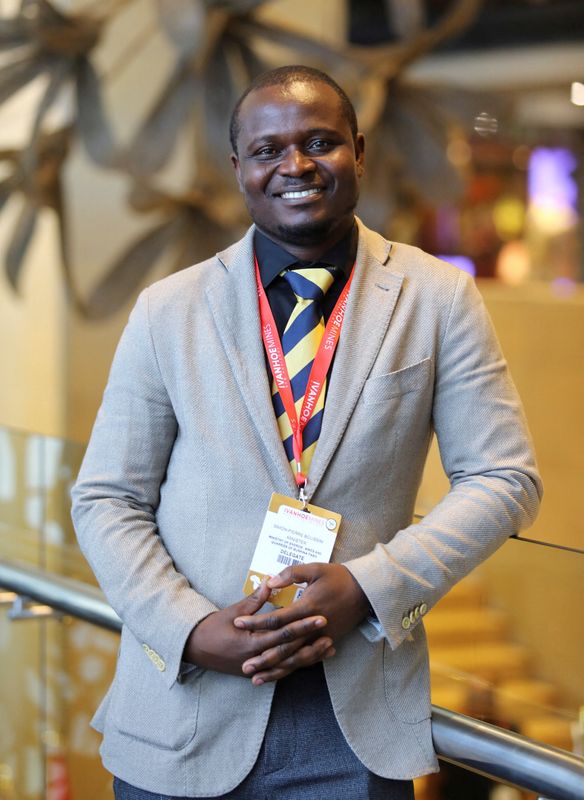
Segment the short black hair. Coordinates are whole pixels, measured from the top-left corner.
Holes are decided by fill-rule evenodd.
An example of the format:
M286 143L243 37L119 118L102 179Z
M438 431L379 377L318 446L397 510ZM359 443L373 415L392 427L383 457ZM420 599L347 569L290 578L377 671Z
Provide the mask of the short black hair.
M234 153L238 155L237 142L240 130L240 109L248 95L257 90L271 86L288 86L292 83L301 80L311 83L323 82L334 90L340 101L342 114L349 125L354 140L356 141L358 126L356 114L353 104L346 93L333 78L318 69L303 65L287 65L264 72L254 79L238 100L231 115L229 131L231 145Z

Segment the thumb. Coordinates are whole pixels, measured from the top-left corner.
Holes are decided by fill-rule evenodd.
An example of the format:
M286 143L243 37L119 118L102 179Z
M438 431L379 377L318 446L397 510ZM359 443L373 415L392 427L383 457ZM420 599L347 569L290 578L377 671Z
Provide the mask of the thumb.
M281 588L297 583L310 582L315 577L314 572L314 567L319 565L313 564L301 564L288 567L283 570L277 575L272 577L268 580L267 584L270 589Z
M253 593L246 597L236 604L238 611L237 615L248 615L255 614L266 602L270 596L271 592L266 579L264 579L258 588Z

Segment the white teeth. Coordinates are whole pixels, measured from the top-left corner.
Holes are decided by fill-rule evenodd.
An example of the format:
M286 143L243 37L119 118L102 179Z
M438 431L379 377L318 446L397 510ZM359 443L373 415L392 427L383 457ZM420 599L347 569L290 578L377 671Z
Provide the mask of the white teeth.
M306 197L314 195L320 193L321 189L314 188L310 189L301 191L291 191L282 193L281 196L284 199L297 199Z

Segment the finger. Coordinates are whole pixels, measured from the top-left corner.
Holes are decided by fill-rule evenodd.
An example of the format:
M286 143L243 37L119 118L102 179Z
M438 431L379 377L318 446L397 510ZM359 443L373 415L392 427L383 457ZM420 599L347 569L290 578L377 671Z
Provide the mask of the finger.
M237 609L238 614L245 615L254 615L266 602L270 595L271 591L267 585L267 581L265 578L258 588L251 594L243 599L233 607Z
M286 568L276 576L271 577L268 581L269 588L282 588L297 583L303 583L314 579L315 574L318 570L319 564L313 563L308 564L294 565Z
M249 659L242 664L242 670L244 674L250 677L259 671L267 669L276 666L281 662L285 660L307 643L305 638L300 638L289 642L284 642L276 645L265 650L261 653Z
M335 655L336 651L329 637L323 637L312 644L303 646L290 656L275 666L269 669L257 672L252 678L252 683L257 686L261 685L266 682L278 680L300 668L310 666L324 659L329 658Z
M332 639L327 636L310 643L302 640L296 642L283 644L265 651L261 654L245 662L242 666L243 673L251 677L251 675L263 673L271 669L284 668L293 664L300 666L306 666L316 660L320 660L323 656L333 645Z
M273 632L274 637L277 639L278 643L283 643L297 640L298 638L305 637L325 627L328 623L328 619L321 615L305 617L287 624Z
M283 634L284 638L294 638L299 635L304 635L316 629L324 627L328 621L323 615L304 615L301 607L300 612L301 616L298 616L298 608L288 613L288 609L284 609L287 613L274 612L270 614L253 615L234 618L234 624L237 628L244 629L254 632L267 631L278 631Z
M261 656L268 650L290 644L295 644L295 649L307 641L314 641L320 632L329 622L326 618L321 616L305 618L273 631L259 631L248 634L248 659L254 659Z

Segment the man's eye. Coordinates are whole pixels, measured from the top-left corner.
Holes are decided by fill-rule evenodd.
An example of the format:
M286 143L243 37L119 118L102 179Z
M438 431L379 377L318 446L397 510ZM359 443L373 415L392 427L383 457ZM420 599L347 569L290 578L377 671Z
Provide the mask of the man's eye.
M271 158L276 156L278 151L275 147L266 145L260 148L256 151L255 156L261 158Z
M309 147L310 151L324 151L328 150L332 147L332 143L330 141L323 139L317 139L310 142Z

